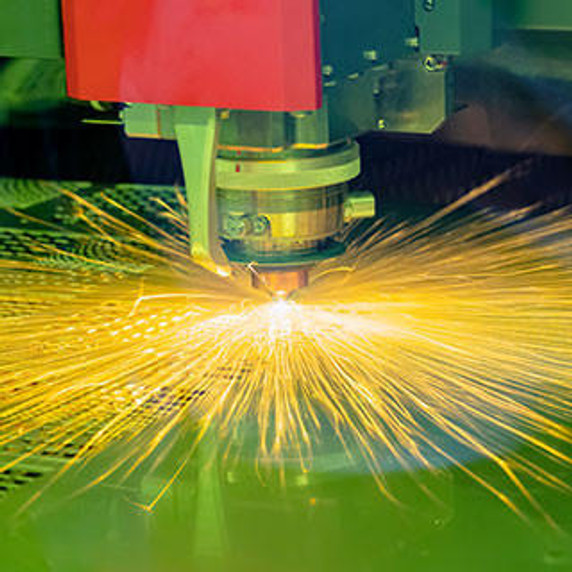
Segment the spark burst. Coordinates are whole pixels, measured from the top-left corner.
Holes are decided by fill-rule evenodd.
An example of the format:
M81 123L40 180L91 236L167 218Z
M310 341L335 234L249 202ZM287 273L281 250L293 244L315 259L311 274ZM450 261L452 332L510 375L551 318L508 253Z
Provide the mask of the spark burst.
M246 287L240 279L215 276L189 261L185 219L163 204L175 232L164 232L107 197L108 206L127 215L128 223L65 189L61 192L76 201L80 217L115 248L115 259L100 260L78 255L79 270L46 265L41 256L47 247L38 244L38 259L27 262L9 260L1 263L0 445L40 433L42 438L1 468L6 469L44 450L56 450L79 440L84 445L68 467L93 457L117 442L127 443L126 451L101 478L122 471L127 475L151 456L166 437L193 419L199 431L191 450L209 427L215 427L228 452L239 449L244 427L257 427L257 462L281 464L294 457L304 470L311 466L312 451L324 432L333 433L350 456L358 450L385 492L382 455L390 456L405 468L432 467L436 458L457 465L520 514L518 497L537 506L524 484L528 477L567 491L570 487L550 471L550 463L570 464L565 445L572 443L569 421L571 409L572 223L567 211L538 215L526 210L499 215L481 211L459 218L457 208L487 190L482 188L425 221L394 226L382 223L352 244L343 258L319 266L310 286L292 300L272 301L266 294ZM458 450L470 451L495 463L519 495L496 487L464 463ZM148 269L141 276L123 272L121 261L136 261Z

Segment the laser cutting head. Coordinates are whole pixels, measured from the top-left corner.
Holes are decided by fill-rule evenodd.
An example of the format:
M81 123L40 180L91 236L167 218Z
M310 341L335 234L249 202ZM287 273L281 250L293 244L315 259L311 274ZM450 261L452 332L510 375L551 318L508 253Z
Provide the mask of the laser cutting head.
M337 256L344 251L341 235L348 221L359 216L372 216L376 210L373 198L370 194L361 196L362 209L355 208L357 198L349 196L347 183L360 173L359 147L356 142L343 142L318 149L292 149L276 152L268 152L241 150L220 150L217 162L216 177L217 185L216 200L219 233L225 253L230 262L250 266L253 270L253 282L255 286L286 295L308 283L308 270L320 261Z
M333 136L328 129L328 116L325 110L301 114L184 108L168 108L158 111L139 106L126 107L123 116L127 133L133 137L145 133L150 137L155 131L158 136L174 136L179 146L189 208L191 252L195 261L212 270L230 272L232 265L247 266L253 270L257 287L267 283L272 291L278 282L284 282L286 291L296 282L289 278L279 279L281 273L297 276L307 275L307 270L322 260L340 255L345 250L341 238L347 223L356 218L367 218L375 215L375 200L369 192L350 193L348 183L360 174L360 156L358 143L347 137ZM267 275L273 278L260 279Z

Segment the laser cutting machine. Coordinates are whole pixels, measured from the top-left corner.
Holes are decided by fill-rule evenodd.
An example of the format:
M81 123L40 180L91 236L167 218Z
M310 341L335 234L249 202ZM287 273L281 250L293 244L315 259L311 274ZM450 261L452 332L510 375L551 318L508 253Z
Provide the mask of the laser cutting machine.
M434 163L458 161L460 170L470 171L476 163L462 153L439 153L412 160L403 138L393 140L391 134L434 134L434 138L498 149L572 155L572 5L569 0L183 0L0 0L0 126L10 125L48 107L67 106L84 118L84 128L120 124L129 137L176 141L185 178L193 258L207 268L224 273L233 265L253 266L255 281L275 292L289 292L304 285L314 264L343 253L345 232L352 220L372 217L380 208L360 172L374 170L356 139L366 132L387 133L393 149L384 166L383 193L412 200L402 189L415 184L406 175L422 166L425 180L418 194L448 186ZM295 476L287 495L240 476L241 466L223 474L194 462L153 514L145 513L126 500L129 488L153 492L172 476L169 468L188 451L173 449L162 475L146 474L120 486L96 486L74 503L63 503L46 516L32 514L19 529L0 517L0 568L22 571L136 570L278 570L513 570L531 563L536 571L568 568L572 560L568 539L541 538L469 482L442 480L439 498L455 498L436 507L397 471L389 475L410 503L404 512L381 496L368 475L336 475L336 457L323 458L324 471ZM28 466L0 474L0 496L17 506L19 491L35 491L83 446L78 437L65 448L31 458ZM218 519L221 505L235 544L228 552L229 567L197 566L193 550L209 557L225 544ZM550 491L542 500L559 510L560 498ZM58 503L70 493L66 482L53 494ZM405 181L390 189L391 177ZM543 200L548 191L540 185Z
M0 56L65 60L67 94L72 101L90 101L96 110L115 110L129 136L177 140L188 198L192 253L196 261L213 270L228 271L229 264L252 265L256 279L275 291L291 291L307 282L307 270L319 260L337 256L343 249L343 230L351 220L375 215L375 199L368 191L349 190L348 183L360 174L360 149L354 138L365 132L432 133L453 113L462 109L477 91L460 71L467 62L484 56L526 75L567 77L565 59L535 62L529 55L525 64L495 47L507 45L515 31L533 34L534 47L572 28L572 11L563 0L355 0L349 9L346 0L43 0L0 3ZM459 131L466 140L471 129L464 126Z

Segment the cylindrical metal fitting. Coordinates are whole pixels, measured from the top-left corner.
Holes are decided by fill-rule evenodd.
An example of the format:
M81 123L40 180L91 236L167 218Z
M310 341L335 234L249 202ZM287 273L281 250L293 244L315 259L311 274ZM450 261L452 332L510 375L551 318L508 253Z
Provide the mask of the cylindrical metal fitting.
M278 269L272 270L263 270L257 271L252 274L252 283L254 287L268 291L278 298L284 299L288 297L292 292L308 285L308 268L299 268L297 269L290 269L282 270Z
M322 259L339 254L343 247L336 240L344 229L346 212L347 182L359 173L359 149L356 143L348 143L317 151L290 151L285 154L244 153L231 158L217 159L217 202L219 233L225 244L226 253L231 261L267 267L279 267L308 265Z

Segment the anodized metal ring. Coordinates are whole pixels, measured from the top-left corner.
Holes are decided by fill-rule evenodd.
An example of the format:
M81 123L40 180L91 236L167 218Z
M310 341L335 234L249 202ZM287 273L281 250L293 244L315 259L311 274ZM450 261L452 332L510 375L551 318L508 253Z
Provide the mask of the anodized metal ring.
M355 142L348 142L345 146L316 156L305 156L282 158L254 159L248 158L217 158L216 163L216 175L217 187L229 190L255 190L260 192L282 190L305 189L337 185L348 181L358 176L360 172L360 162L359 145Z

